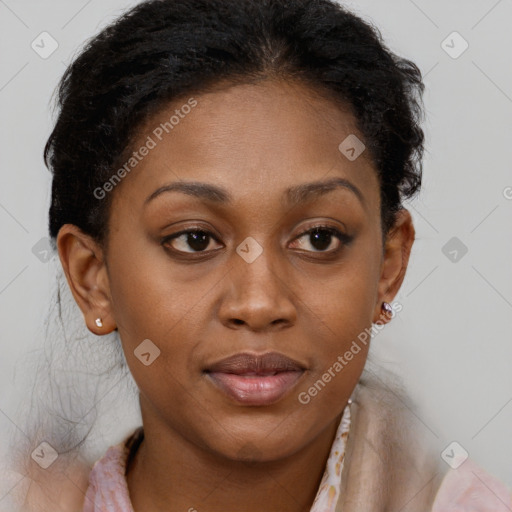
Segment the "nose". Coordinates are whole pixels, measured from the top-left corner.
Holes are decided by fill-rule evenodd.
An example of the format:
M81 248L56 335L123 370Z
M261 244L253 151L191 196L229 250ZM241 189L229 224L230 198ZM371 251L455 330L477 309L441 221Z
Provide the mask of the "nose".
M246 328L256 332L260 332L277 330L292 326L296 321L297 312L294 303L294 297L286 271L275 260L270 257L270 251L265 249L255 260L250 263L241 258L238 254L234 254L234 262L224 281L221 303L218 313L221 321L226 327L233 329Z

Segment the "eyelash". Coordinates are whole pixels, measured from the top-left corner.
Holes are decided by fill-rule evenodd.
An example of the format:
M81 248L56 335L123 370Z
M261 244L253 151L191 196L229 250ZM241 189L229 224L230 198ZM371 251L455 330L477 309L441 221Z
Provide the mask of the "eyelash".
M340 242L340 247L329 251L304 251L308 253L328 254L333 255L339 252L344 246L348 246L352 241L353 237L346 234L331 226L321 224L310 227L293 239L297 240L315 231L323 231L328 233L337 238ZM220 243L216 236L211 232L205 229L196 228L198 229L188 229L180 231L172 235L166 237L160 242L164 246L174 239L179 237L184 234L199 233L205 234L212 238L217 242ZM195 251L189 252L170 249L173 253L183 255L206 254L213 251Z

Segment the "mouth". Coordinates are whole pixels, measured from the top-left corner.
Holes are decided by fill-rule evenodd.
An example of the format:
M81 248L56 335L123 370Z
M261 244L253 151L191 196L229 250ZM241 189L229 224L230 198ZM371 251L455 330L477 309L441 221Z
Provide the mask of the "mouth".
M297 383L306 370L305 366L290 358L276 352L272 352L261 355L255 355L248 353L241 353L222 360L206 368L204 372L216 388L235 401L244 405L260 406L273 404L284 398Z

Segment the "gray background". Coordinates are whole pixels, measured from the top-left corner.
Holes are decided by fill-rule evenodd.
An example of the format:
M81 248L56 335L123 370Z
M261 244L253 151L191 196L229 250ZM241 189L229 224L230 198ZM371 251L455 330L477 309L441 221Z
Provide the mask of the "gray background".
M402 375L419 409L418 418L442 450L455 440L483 467L512 487L512 267L512 174L511 170L512 58L512 1L362 0L345 4L364 18L376 24L390 49L416 62L425 76L426 133L427 141L423 188L419 197L408 204L416 225L417 236L404 285L396 299L405 307L373 341L372 352L376 362ZM27 372L24 361L29 352L40 345L54 276L55 260L43 261L51 179L42 161L42 149L53 125L49 100L61 74L83 42L135 2L116 0L32 0L0 0L0 45L3 64L0 69L1 149L0 228L1 232L0 309L2 331L0 366L0 434L17 428L17 406L29 391L22 382ZM44 59L30 47L34 40L42 46L40 33L46 31L59 43L56 51ZM116 441L115 417L101 419L109 427L106 442ZM17 481L14 477L0 488L0 501ZM4 434L0 437L0 458L7 448ZM44 51L52 47L46 38ZM465 40L469 46L461 55Z

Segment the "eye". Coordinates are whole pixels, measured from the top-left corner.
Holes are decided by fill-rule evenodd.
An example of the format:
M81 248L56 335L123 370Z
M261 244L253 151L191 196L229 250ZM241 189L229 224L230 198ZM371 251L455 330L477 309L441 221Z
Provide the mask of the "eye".
M318 225L309 229L294 239L296 241L305 240L299 243L299 249L304 248L309 243L314 250L304 249L308 252L334 253L340 250L343 245L347 245L352 241L352 237L331 226ZM212 241L218 241L215 235L209 231L202 229L189 229L178 232L163 239L161 243L166 246L170 246L173 251L179 253L187 253L191 254L212 252L212 249L208 250ZM330 250L326 250L332 246L335 241L339 242Z
M343 245L347 245L352 241L352 237L331 226L318 225L307 230L294 240L300 240L304 239L304 241L299 243L300 247L298 248L303 248L308 245L308 244L314 248L312 251L306 248L306 251L310 252L333 253L338 251ZM327 250L334 244L334 248Z
M216 237L209 231L198 229L187 230L181 231L165 238L162 242L163 245L171 245L173 249L178 252L191 253L206 252L212 240L216 240ZM192 250L187 250L187 248Z

